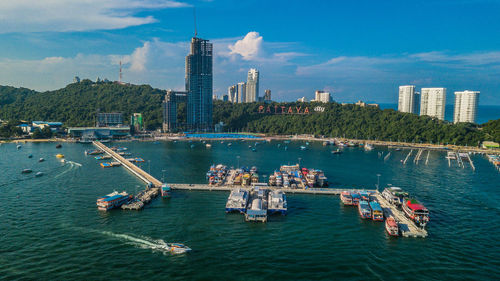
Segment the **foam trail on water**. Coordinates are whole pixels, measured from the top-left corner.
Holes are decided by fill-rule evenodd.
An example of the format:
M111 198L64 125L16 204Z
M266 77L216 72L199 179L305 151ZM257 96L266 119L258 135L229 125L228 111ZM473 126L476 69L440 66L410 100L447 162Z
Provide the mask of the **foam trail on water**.
M152 239L148 237L142 237L140 238L125 234L118 234L111 232L107 231L103 231L102 234L112 237L125 242L130 243L136 246L147 249L158 250L166 250L165 247L167 244L162 240L161 239L157 240Z

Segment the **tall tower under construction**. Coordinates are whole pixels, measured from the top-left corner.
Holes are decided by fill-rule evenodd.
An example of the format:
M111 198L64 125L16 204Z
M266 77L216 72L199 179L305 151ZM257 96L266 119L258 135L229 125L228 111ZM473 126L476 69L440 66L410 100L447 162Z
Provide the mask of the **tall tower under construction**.
M199 130L204 131L211 130L212 126L212 114L213 110L212 106L213 82L212 69L213 57L212 55L213 45L207 40L195 37L191 39L190 53L186 57L186 71L185 78L187 97L187 121L189 129L194 130Z

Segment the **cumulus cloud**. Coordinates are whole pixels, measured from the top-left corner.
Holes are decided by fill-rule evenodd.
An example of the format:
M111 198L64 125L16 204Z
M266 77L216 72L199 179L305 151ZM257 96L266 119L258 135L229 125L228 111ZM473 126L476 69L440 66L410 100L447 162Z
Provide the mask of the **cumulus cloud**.
M56 32L118 29L157 22L152 16L136 16L135 13L150 9L159 9L185 7L189 5L181 2L166 0L84 0L52 0L48 1L32 0L20 0L8 1L0 1L0 33L58 31Z
M242 39L237 41L232 45L227 46L231 50L230 54L236 54L241 56L245 60L251 60L257 58L262 48L263 37L259 35L259 33L254 31L249 33Z

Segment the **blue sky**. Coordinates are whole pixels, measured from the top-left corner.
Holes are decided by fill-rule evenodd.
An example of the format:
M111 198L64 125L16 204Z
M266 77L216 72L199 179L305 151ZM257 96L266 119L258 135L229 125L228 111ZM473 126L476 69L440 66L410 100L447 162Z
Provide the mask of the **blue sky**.
M137 84L147 84L164 89L182 89L184 85L184 58L188 51L188 43L194 32L193 7L196 7L199 36L212 41L215 49L214 66L214 91L220 95L226 93L228 86L245 80L248 69L254 67L260 70L261 93L266 89L271 89L275 100L292 100L304 96L311 99L316 89L330 90L335 100L345 102L360 100L395 104L399 85L412 84L420 87L447 87L449 103L453 103L453 91L469 89L481 91L480 104L500 104L500 1L489 0L393 1L264 1L253 0L239 1L220 0L206 1L120 0L52 0L48 1L26 0L9 0L0 2L0 84L25 87L41 90L57 89L71 82L74 76L93 79L97 77L118 80L118 61L124 62L123 80Z

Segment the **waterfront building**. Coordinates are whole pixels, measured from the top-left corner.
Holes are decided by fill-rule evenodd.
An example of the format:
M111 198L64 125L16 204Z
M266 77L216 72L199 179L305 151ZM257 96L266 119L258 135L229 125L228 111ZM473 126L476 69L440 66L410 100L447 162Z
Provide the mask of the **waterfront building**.
M229 87L228 88L228 100L231 102L236 103L238 101L237 90L237 85L233 85Z
M371 106L376 107L377 107L378 109L379 105L375 103L370 104L362 101L360 100L359 100L354 104L361 107ZM347 105L344 103L342 103L342 105Z
M121 126L119 127L68 127L68 135L74 138L78 138L88 140L114 139L130 138L130 126Z
M141 132L144 130L144 126L142 114L140 113L133 113L132 117L131 115L131 120L130 122L131 128L133 131L134 132Z
M62 127L63 123L61 122L56 122L38 121L33 121L30 129L34 131L37 128L41 130L42 130L47 127L54 133L63 132L63 128Z
M304 97L302 97L296 100L299 102L307 102L307 99Z
M404 86L400 86L399 89L398 110L398 111L402 112L411 113L415 113L417 112L418 102L418 93L415 92L415 86L413 85L408 85Z
M473 91L465 90L467 91L455 92L455 96L454 119L454 123L462 122L466 122L475 123L476 119L478 102L479 102L479 97L480 91Z
M179 124L177 118L177 110L179 103L187 102L188 98L188 92L182 91L177 91L167 90L163 103L163 121L162 126L163 132L171 132L184 127L184 124Z
M246 97L245 101L248 102L255 102L258 100L259 94L259 71L255 69L251 68L248 72L246 88Z
M97 113L96 127L114 127L123 125L123 114L119 112L113 112L111 113Z
M212 102L213 86L213 73L212 69L213 59L213 45L207 40L195 37L191 39L190 53L186 57L186 71L185 80L187 96L187 121L189 129L194 130L210 130L212 126L213 100Z
M446 97L446 88L422 88L420 96L421 101L420 108L420 115L423 116L425 115L440 119L440 120L444 120L445 109Z
M264 100L266 102L271 102L271 91L270 89L266 89L265 91Z
M246 84L245 82L241 82L237 84L237 103L242 103L246 102Z
M325 91L317 90L315 93L315 99L312 101L318 102L329 103L331 101L331 97L330 93Z

